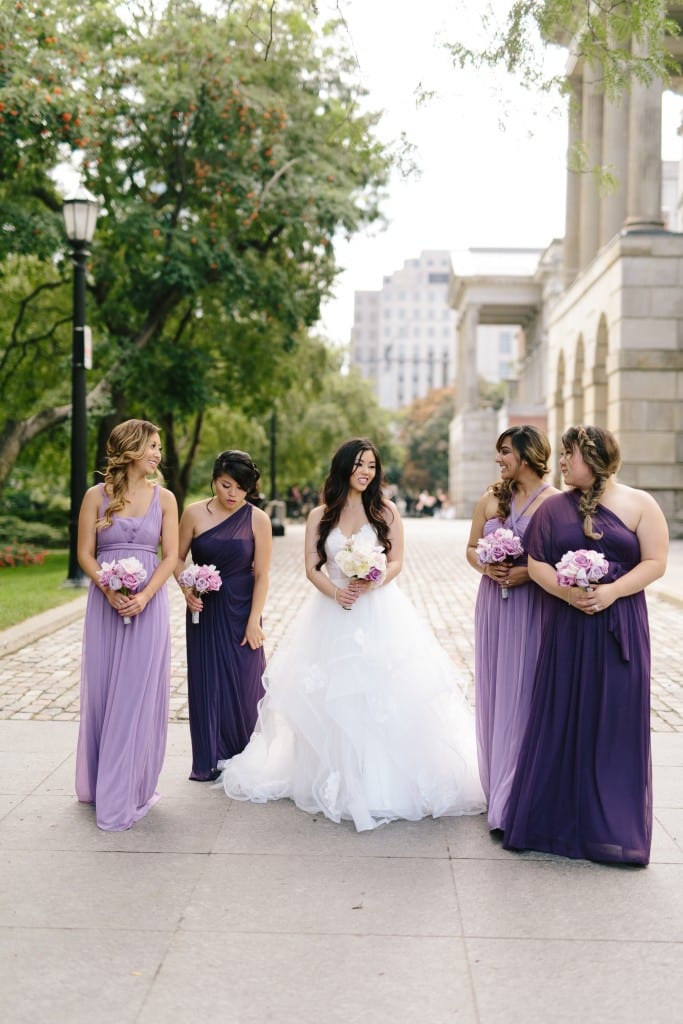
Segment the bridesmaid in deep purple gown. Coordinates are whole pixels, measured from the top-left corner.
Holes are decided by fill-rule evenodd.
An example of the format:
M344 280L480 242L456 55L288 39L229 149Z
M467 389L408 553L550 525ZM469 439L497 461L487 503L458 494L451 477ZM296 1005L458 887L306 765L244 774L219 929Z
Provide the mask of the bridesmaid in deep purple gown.
M619 446L611 433L601 427L571 427L562 438L561 472L570 490L549 498L535 515L527 535L530 574L545 591L542 613L542 635L529 719L506 813L504 846L509 849L533 849L575 858L645 865L649 862L652 825L652 800L650 746L650 640L644 588L665 572L668 542L666 519L654 499L646 492L618 483L614 476L620 464ZM591 589L558 586L555 566L564 553L582 549L600 551L609 562L608 573Z
M261 618L267 594L272 545L272 530L269 516L251 503L257 496L259 471L247 453L235 450L222 452L215 461L212 477L213 497L189 505L181 517L179 557L175 573L177 579L184 567L189 550L195 565L214 565L221 574L221 589L207 594L203 600L185 588L189 715L193 760L190 780L211 781L219 776L218 763L242 751L248 742L257 719L257 705L264 693L262 682L265 664ZM193 623L191 612L200 611L198 623Z
M79 731L76 762L76 790L79 801L95 804L96 822L102 830L123 831L146 814L159 798L156 787L165 755L170 687L170 626L167 581L177 561L178 515L174 494L158 485L161 448L158 428L147 421L129 420L114 427L107 444L108 462L104 482L88 489L81 507L78 532L78 559L83 570L91 579L84 625ZM126 597L123 592L101 587L97 574L101 563L136 557L148 574L138 591ZM161 561L157 555L161 542Z
M488 803L487 817L489 830L504 829L504 814L527 719L540 636L540 590L528 577L526 553L515 558L513 565L480 564L477 553L477 541L500 527L510 529L524 542L525 533L533 515L547 498L558 491L542 480L548 472L550 446L546 436L531 425L508 427L495 442L501 479L486 490L475 509L466 553L469 563L482 575L475 607L475 705L479 774ZM502 598L502 582L508 589L508 597Z

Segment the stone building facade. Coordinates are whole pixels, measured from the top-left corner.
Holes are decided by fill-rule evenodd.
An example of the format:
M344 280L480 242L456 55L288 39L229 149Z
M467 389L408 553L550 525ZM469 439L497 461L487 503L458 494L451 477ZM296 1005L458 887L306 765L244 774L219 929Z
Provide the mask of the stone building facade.
M552 242L526 277L509 273L484 280L452 273L449 296L457 315L456 406L450 440L450 492L458 515L469 516L484 487L496 476L491 456L496 436L507 424L528 420L546 425L555 457L566 426L582 422L606 426L618 436L623 458L620 480L653 493L666 515L672 536L683 537L683 234L664 225L661 147L661 84L633 83L629 93L616 102L604 97L594 69L579 63L569 71L578 114L569 123L569 151L584 150L590 165L610 166L619 181L616 191L603 196L593 175L568 171L565 238ZM504 316L522 329L525 350L506 407L498 414L479 407L476 390L476 324Z

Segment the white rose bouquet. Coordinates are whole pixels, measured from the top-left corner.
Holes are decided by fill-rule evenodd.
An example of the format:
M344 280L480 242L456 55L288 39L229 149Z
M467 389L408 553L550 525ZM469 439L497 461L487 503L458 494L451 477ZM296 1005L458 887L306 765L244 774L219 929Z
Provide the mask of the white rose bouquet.
M335 554L335 561L345 576L351 579L369 580L375 586L379 586L385 577L387 564L385 552L376 544L370 543L355 537L350 540Z

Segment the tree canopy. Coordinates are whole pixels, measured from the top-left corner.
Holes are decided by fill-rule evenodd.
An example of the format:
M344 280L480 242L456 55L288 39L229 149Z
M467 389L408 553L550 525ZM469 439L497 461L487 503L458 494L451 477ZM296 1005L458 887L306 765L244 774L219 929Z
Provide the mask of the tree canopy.
M549 69L543 51L549 46L559 46L567 50L569 60L585 61L598 71L606 94L612 97L626 90L633 79L646 83L658 78L667 81L673 75L680 75L678 51L675 41L680 34L682 13L678 5L670 5L658 0L638 0L632 3L621 0L511 0L505 3L489 1L482 5L481 20L484 31L483 42L474 46L457 40L447 44L455 66L502 67L530 89L567 91L565 75Z
M0 489L23 447L69 416L71 276L61 223L66 167L77 167L82 183L100 200L101 210L89 263L88 315L95 341L88 405L100 418L142 415L164 424L172 484L182 498L204 411L217 403L259 412L292 385L295 362L288 358L318 315L337 271L331 239L339 231L350 234L377 217L390 159L374 136L376 118L361 109L362 91L340 22L319 25L312 4L301 0L263 3L241 0L207 5L189 0L158 2L101 0L82 6L67 0L5 4L0 12L0 295L0 384L14 399L0 414Z

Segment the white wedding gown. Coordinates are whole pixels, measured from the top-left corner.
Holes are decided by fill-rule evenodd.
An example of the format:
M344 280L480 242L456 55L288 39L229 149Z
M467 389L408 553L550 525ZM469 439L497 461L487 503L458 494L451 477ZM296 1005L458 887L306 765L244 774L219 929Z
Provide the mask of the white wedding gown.
M418 820L426 816L478 814L486 808L477 768L474 719L454 664L394 581L362 595L349 612L316 590L309 597L268 665L256 728L244 752L218 765L224 770L219 781L229 798L259 802L289 797L305 812L322 813L332 820L352 819L358 831L371 829L396 819ZM337 587L347 584L333 557L347 540L337 527L328 535L326 569ZM375 533L368 523L361 530Z

